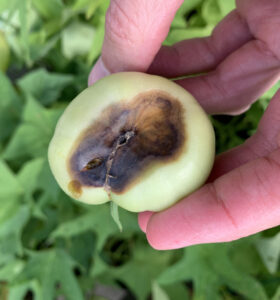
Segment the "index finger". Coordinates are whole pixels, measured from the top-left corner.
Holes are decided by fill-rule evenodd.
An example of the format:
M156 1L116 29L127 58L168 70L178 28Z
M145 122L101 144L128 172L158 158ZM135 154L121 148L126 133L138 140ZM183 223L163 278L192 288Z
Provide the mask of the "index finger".
M112 0L106 15L105 37L101 55L102 59L96 66L91 73L89 81L90 84L109 73L125 71L140 71L145 72L148 68L168 33L170 25L178 8L182 5L183 0L126 0Z

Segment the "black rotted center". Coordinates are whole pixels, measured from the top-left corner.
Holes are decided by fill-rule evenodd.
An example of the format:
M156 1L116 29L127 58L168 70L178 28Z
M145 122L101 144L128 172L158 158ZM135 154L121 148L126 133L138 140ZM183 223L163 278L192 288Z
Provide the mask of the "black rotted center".
M82 185L87 186L100 187L108 185L111 191L117 193L123 193L141 174L141 173L155 162L167 163L173 158L177 156L185 141L185 132L183 118L183 109L179 101L170 97L163 96L159 94L148 93L132 101L125 103L111 105L104 110L98 119L86 130L81 135L77 141L75 148L69 160L69 167L73 180L79 181Z
M127 141L127 137L125 135L121 135L123 136L120 136L119 141L119 145L122 145L126 143Z

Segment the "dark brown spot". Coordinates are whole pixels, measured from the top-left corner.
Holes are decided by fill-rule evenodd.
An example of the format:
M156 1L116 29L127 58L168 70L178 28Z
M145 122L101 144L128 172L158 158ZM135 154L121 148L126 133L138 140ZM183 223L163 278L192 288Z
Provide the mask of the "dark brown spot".
M87 171L95 168L101 165L102 163L102 158L95 158L91 160L86 164L86 166L80 171Z
M152 91L140 94L130 101L124 101L108 106L101 114L79 137L76 141L69 157L68 168L73 181L78 183L83 186L102 187L115 193L123 193L136 182L145 171L156 164L168 163L178 158L186 145L186 136L184 120L184 110L180 102L165 92L159 91Z
M81 196L82 192L82 187L81 183L77 180L72 180L68 185L68 187L69 191L73 194L75 198L79 198Z

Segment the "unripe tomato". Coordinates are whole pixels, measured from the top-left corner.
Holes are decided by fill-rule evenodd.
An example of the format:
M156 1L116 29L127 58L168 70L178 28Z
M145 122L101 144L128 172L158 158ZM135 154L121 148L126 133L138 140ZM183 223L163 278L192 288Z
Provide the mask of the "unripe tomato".
M93 204L100 204L111 200L129 211L139 212L148 210L153 211L159 211L170 206L195 190L203 184L207 178L213 165L215 146L215 141L213 128L207 116L199 104L190 94L177 84L162 77L133 72L125 72L111 75L102 79L85 90L72 101L61 117L58 123L49 147L49 160L52 171L57 181L62 188L70 197L83 202Z

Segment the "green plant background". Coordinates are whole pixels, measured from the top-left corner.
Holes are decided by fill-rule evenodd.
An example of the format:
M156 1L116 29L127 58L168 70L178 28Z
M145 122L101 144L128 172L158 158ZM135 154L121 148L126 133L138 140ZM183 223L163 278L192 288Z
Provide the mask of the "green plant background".
M9 69L0 74L0 300L34 299L39 300L67 299L71 300L92 299L135 299L172 300L191 299L202 300L231 299L280 300L280 274L278 264L280 249L280 230L276 228L231 243L199 245L173 251L157 251L151 248L137 225L137 215L121 210L120 216L125 230L121 234L112 220L108 206L88 206L73 201L60 190L50 172L46 157L47 148L58 118L68 103L86 87L90 69L100 53L104 32L104 22L109 0L0 0L0 28L5 34L10 50ZM234 0L187 0L177 13L165 43L169 45L183 39L208 35L216 24L234 7ZM213 117L217 137L217 153L241 143L254 132L262 113L279 85L267 92L246 114L235 117Z

